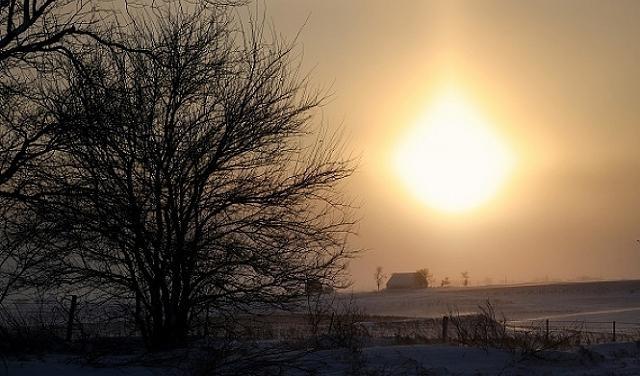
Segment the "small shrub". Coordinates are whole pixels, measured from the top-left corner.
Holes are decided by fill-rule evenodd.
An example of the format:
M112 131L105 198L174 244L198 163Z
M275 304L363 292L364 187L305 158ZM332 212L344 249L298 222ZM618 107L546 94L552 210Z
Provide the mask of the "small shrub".
M284 375L294 370L304 371L305 367L298 361L307 353L281 345L271 345L267 346L247 342L241 343L226 341L212 341L197 350L197 355L188 364L185 374L195 376L217 376L236 375L257 376Z
M540 356L544 351L568 348L580 344L581 330L564 330L547 333L541 327L527 328L507 328L505 319L498 320L496 315L495 308L488 300L484 305L479 307L479 313L472 315L451 315L451 321L455 334L455 341L463 345L478 347L485 349L492 348L504 349L518 355L522 359Z
M352 350L357 349L363 346L365 340L368 336L366 329L361 325L368 317L355 303L352 297L349 301L341 305L332 313L328 334L335 346L346 348Z
M35 310L29 312L21 310L16 306L12 310L5 307L0 307L0 353L7 354L23 355L32 354L40 354L52 351L60 351L66 349L67 345L61 335L64 329L60 326L59 317L55 312L45 312L45 305L37 305Z

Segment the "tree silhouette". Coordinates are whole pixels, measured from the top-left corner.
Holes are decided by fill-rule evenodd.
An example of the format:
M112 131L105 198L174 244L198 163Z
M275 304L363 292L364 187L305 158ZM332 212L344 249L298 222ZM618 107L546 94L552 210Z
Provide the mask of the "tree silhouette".
M57 274L67 282L110 298L128 298L137 301L135 319L149 348L155 349L183 344L193 320L204 308L229 317L263 307L285 308L305 294L305 282L312 280L330 287L345 287L345 263L354 253L345 243L354 222L336 184L352 174L352 162L340 158L339 141L323 133L313 142L312 111L322 104L322 97L308 89L307 79L299 74L292 60L293 45L274 39L266 40L261 25L237 34L230 12L201 7L190 13L179 11L146 21L147 27L126 41L153 54L116 50L97 44L73 61L61 61L69 85L60 88L49 104L65 131L57 168L41 172L60 193L33 207L40 219L53 228L47 234L57 237L48 244L65 252Z
M461 275L463 279L463 286L466 287L468 286L469 282L469 275L468 271L465 271L461 273Z
M114 14L100 8L100 1L45 0L0 0L0 302L17 287L24 286L35 277L39 280L47 280L38 274L45 273L49 269L33 270L37 266L44 266L53 256L50 252L37 245L37 240L24 231L41 230L29 211L30 206L52 193L35 171L50 169L55 151L59 146L59 123L52 115L47 100L50 89L66 82L51 62L61 56L73 59L83 49L83 45L87 40L115 49L134 51L101 31L100 22L103 29L114 30L115 25L105 24L109 14Z
M91 2L78 2L70 0L2 0L0 4L0 52L0 63L13 57L21 58L28 54L47 51L60 46L64 37L80 31L79 24L87 24L92 22L87 16L92 12Z
M428 268L425 268L421 269L416 272L418 275L420 279L421 285L424 287L428 287L433 285L434 283L434 279L433 275L429 270Z
M379 292L382 285L387 277L387 275L383 272L383 268L380 266L378 266L374 274L374 278L376 282L377 290Z
M5 0L0 2L0 303L16 288L22 286L38 273L33 268L47 261L49 254L36 245L25 230L38 228L29 215L25 200L37 200L41 191L40 182L35 179L33 172L35 166L46 166L56 146L57 139L56 132L57 124L44 104L43 92L56 80L55 73L45 69L41 62L61 45L63 38L70 33L80 30L81 18L88 26L92 21L92 17L85 13L89 7L87 2L83 3L67 0Z

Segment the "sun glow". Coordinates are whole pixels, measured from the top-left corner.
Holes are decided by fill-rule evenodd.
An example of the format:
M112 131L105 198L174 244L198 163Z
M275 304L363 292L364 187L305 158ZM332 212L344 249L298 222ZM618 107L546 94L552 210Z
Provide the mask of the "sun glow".
M460 95L452 91L448 91L435 100L425 113L401 141L396 152L395 167L401 179L414 195L429 206L443 212L458 213L470 210L483 204L495 195L506 179L513 165L513 157L504 144L478 112Z

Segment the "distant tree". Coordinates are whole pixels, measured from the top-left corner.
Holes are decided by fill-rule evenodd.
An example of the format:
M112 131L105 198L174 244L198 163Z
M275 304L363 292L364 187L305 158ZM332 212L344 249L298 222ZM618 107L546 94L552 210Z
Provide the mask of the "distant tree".
M36 208L38 216L53 228L51 247L66 243L59 274L72 285L104 294L106 298L126 298L138 301L135 318L149 349L177 346L185 341L194 318L206 308L231 318L239 311L246 312L267 307L286 308L304 298L307 281L331 287L346 287L346 261L355 254L346 241L354 224L348 203L335 187L353 172L352 162L342 158L337 140L322 134L313 140L312 113L322 102L322 97L308 90L307 82L292 63L292 45L276 40L266 41L260 25L236 34L231 11L198 8L191 13L180 11L145 20L147 28L130 37L132 45L141 46L154 54L114 50L98 44L71 63L58 67L67 75L68 87L61 87L51 102L52 111L65 127L59 168L43 172L61 191Z
M434 278L432 274L427 267L416 271L417 274L420 280L422 287L428 287L433 285L434 283Z
M441 282L441 287L446 287L450 285L451 283L448 277L445 277Z
M465 271L461 273L461 274L463 281L463 285L464 287L468 287L469 281L469 272L467 271Z
M380 289L387 277L387 274L383 272L383 268L380 266L378 266L374 274L375 282L376 280L377 291L380 291Z

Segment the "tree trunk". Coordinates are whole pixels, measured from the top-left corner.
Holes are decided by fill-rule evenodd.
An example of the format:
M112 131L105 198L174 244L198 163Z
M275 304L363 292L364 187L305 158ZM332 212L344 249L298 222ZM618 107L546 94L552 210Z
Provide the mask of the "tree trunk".
M170 315L166 312L157 322L155 317L154 320L154 324L147 337L145 340L147 344L147 348L152 351L162 351L181 347L187 344L188 336L188 325L187 314L180 312L176 312Z

